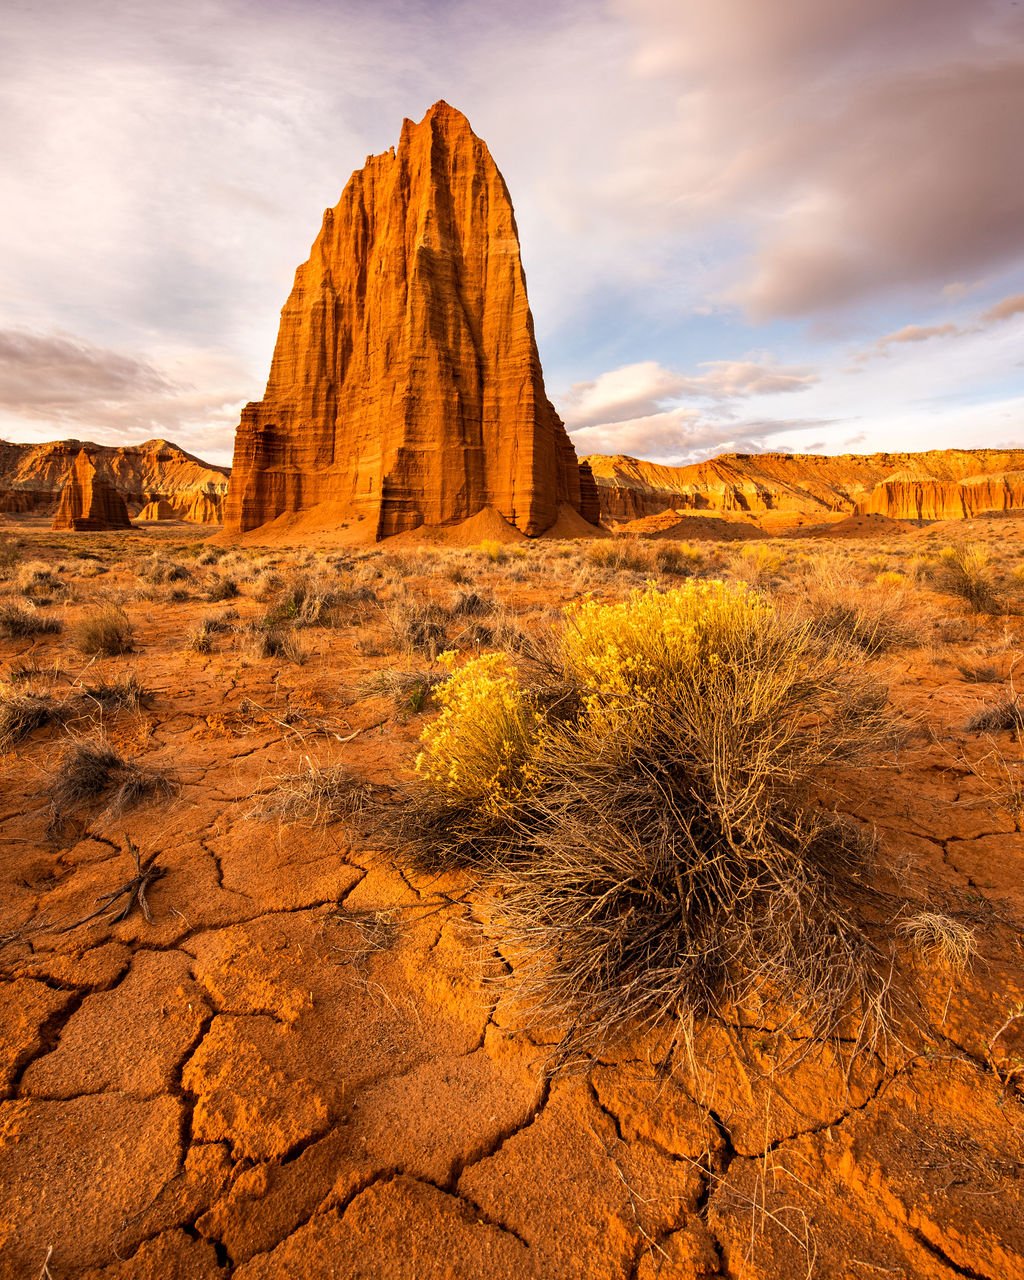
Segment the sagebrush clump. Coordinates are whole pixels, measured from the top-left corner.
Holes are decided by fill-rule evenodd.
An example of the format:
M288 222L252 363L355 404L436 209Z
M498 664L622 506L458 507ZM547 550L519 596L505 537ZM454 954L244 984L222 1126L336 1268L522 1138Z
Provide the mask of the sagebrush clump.
M671 592L647 587L617 605L589 602L567 609L561 638L546 662L518 666L506 654L484 654L457 668L435 696L443 709L422 734L418 786L403 819L407 845L423 868L471 865L500 888L498 916L520 960L516 972L523 993L544 1020L560 1019L571 1042L600 1042L622 1023L676 1017L681 1023L727 1005L786 1004L791 1017L813 1016L827 1032L852 1008L879 1015L886 984L855 908L870 840L808 797L825 766L856 757L883 741L888 727L884 696L858 652L779 612L768 600L741 584L691 580Z

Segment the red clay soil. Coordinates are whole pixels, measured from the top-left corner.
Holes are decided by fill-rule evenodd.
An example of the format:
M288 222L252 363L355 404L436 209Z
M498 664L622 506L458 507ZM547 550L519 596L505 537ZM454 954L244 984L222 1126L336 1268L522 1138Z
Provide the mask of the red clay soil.
M341 584L376 580L378 601L353 604L334 627L296 630L306 661L256 658L220 631L205 654L182 644L201 618L233 606L243 623L265 609L258 575L288 571L287 557L236 553L204 568L181 550L182 531L150 529L119 536L22 533L26 557L60 563L71 594L37 608L71 625L100 600L120 600L136 631L135 655L89 661L65 632L0 640L4 677L36 663L36 674L13 685L67 698L132 672L153 694L136 713L77 707L78 720L35 730L0 757L0 1278L186 1280L354 1277L377 1280L649 1280L901 1277L905 1280L1007 1280L1024 1275L1024 1135L1019 1066L1024 1050L1024 837L1018 805L1022 751L1012 735L967 733L965 719L1006 691L1022 636L1021 618L974 619L922 589L921 645L879 661L895 707L912 725L901 746L844 785L842 807L879 829L879 885L970 922L979 953L963 976L905 946L901 964L919 981L919 1022L855 1058L774 1026L727 1021L699 1032L693 1056L665 1060L671 1033L624 1037L578 1074L549 1074L550 1038L525 1021L487 899L459 877L419 877L359 825L310 826L258 815L278 776L313 760L342 763L380 787L408 776L424 716L397 709L371 685L378 673L424 665L394 648L381 606L397 591L449 599L460 574L534 625L551 625L551 608L585 587L610 596L620 588L588 570L572 544L512 547L501 565L470 552L405 548L357 554L330 570ZM174 775L178 792L114 814L103 795L50 833L50 790L65 734L93 735L100 724L123 757ZM134 880L133 846L163 872L120 923L96 914L99 900ZM152 587L151 550L189 567L190 580ZM1023 527L1010 519L981 529L1019 556ZM242 595L215 606L204 598L222 578L237 578ZM861 565L879 546L843 541L841 553ZM21 600L14 576L0 590Z

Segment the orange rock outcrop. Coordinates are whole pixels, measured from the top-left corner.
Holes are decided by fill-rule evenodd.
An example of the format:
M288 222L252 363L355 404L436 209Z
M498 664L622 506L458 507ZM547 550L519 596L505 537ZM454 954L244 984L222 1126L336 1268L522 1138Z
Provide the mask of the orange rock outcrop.
M544 389L512 204L504 181L486 147L460 112L439 101L418 124L405 120L397 148L371 158L351 177L336 208L327 210L307 262L300 266L284 309L265 397L245 408L238 430L224 525L228 532L246 532L283 516L317 509L325 524L364 521L367 535L378 538L420 527L451 525L490 507L527 535L539 534L555 524L561 504L596 515L592 489L587 502L581 499L580 471L572 444Z
M167 441L158 439L135 446L111 447L71 439L35 445L0 442L0 513L25 514L52 512L80 451L85 448L98 474L113 486L132 512L138 512L150 502L168 501L182 518L200 523L220 523L221 506L228 482L228 469L207 463Z
M91 531L130 528L131 524L127 508L121 496L107 480L99 474L87 450L82 448L61 491L58 507L52 525L53 530Z
M903 520L963 518L993 511L1024 509L1024 450L946 450L923 453L824 456L772 453L751 455L729 454L684 467L671 467L624 456L595 455L582 460L594 473L602 521L623 522L658 514L668 509L690 512L764 514L769 512L825 516L831 513L875 514Z

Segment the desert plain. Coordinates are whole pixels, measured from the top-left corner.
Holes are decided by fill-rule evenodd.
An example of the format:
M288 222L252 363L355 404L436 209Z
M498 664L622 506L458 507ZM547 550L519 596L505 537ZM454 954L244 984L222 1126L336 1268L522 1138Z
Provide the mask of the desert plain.
M3 1100L0 1104L0 1273L5 1277L214 1280L290 1276L684 1280L690 1277L1009 1277L1024 1274L1024 758L1018 697L1024 612L1024 513L950 521L846 520L729 540L636 532L574 540L466 534L443 543L413 536L353 549L229 544L208 529L168 520L113 532L54 533L40 516L7 517L0 570L0 940ZM614 602L704 579L745 584L783 613L830 619L884 690L887 736L868 759L821 771L816 796L869 835L873 925L891 945L894 1016L881 1037L841 1024L826 1038L792 1019L723 1006L682 1040L671 1021L616 1031L565 1053L567 1027L535 1017L503 924L501 887L471 867L426 870L378 816L407 804L421 738L454 665L558 637L571 601ZM951 548L966 556L979 596L947 574Z

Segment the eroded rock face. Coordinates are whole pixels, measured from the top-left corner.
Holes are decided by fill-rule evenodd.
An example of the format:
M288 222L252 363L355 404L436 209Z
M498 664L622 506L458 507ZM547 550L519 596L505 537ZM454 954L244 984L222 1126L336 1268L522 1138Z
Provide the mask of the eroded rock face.
M822 456L774 453L752 455L728 454L688 466L672 467L620 455L595 455L582 461L594 474L601 520L621 522L658 514L666 510L760 515L769 512L826 516L830 513L875 514L897 519L935 519L966 518L986 512L1024 508L1024 450L947 450L925 453Z
M139 512L150 503L163 502L170 504L180 518L199 523L220 523L221 503L227 488L228 469L208 464L167 441L156 439L137 445L115 447L68 439L36 445L0 442L0 513L21 514L53 512L79 453L85 448L98 474L119 493L131 513Z
M460 112L439 101L417 125L405 120L398 148L371 158L352 176L335 208L326 212L308 261L299 267L282 318L265 398L246 407L238 430L225 521L227 531L245 532L283 515L322 507L325 522L364 521L375 538L421 526L453 524L491 507L526 534L538 534L555 522L560 504L581 508L580 472L573 447L544 389L511 200L487 148Z
M58 507L52 525L53 530L91 531L130 528L131 523L125 501L109 482L99 474L88 452L82 448L61 491Z

